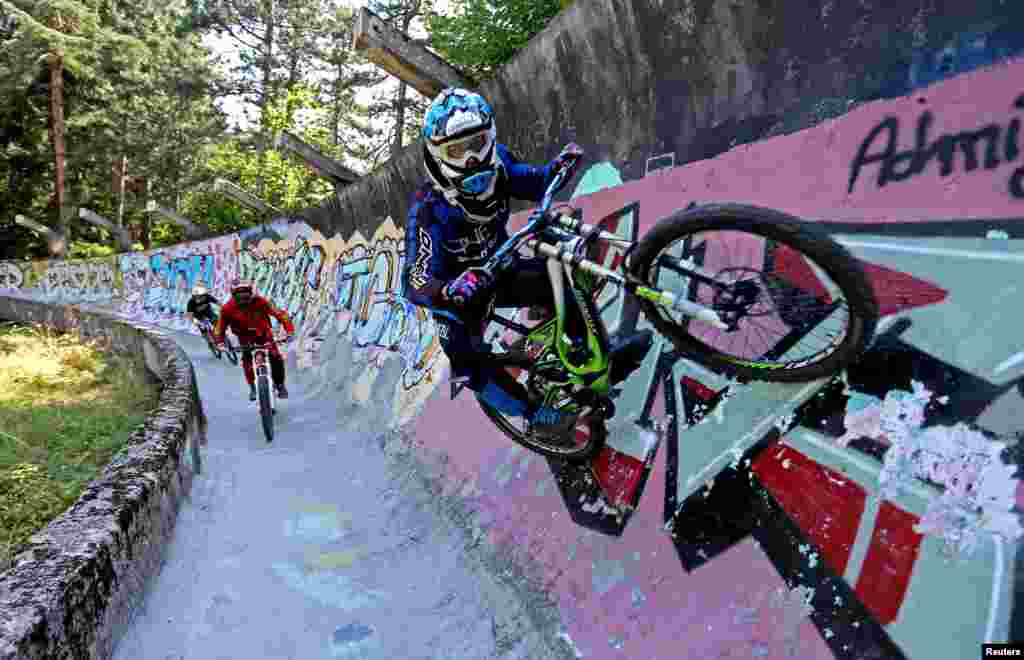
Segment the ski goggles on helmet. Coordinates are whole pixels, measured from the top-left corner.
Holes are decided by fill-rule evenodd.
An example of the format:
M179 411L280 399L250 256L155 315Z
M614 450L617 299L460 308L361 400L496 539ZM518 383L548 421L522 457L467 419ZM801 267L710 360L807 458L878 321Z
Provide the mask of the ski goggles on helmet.
M480 159L489 142L489 135L485 132L480 132L461 139L456 140L439 145L439 151L443 160L455 163L459 162L471 155L475 155Z
M493 130L479 130L468 135L445 140L433 146L435 156L444 164L456 168L475 168L489 158L489 153L493 146Z

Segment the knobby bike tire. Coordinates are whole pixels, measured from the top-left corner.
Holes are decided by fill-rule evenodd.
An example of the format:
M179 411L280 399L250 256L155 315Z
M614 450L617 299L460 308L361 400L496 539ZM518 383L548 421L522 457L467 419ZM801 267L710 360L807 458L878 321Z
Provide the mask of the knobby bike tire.
M593 458L604 447L607 437L607 430L603 419L593 414L588 420L588 441L583 445L571 447L553 442L548 442L544 438L523 433L510 424L503 414L476 396L477 402L488 417L504 434L518 444L531 451L547 457L565 460L570 463L584 463ZM510 353L491 355L491 360L502 368L515 367L526 369L532 366L534 360L524 353Z
M205 329L202 333L205 340L209 348L213 354L216 359L220 360L222 356L215 343L211 338L208 332Z
M258 379L258 395L261 418L263 429L268 443L273 441L274 432L273 413L271 405L271 397L269 389L269 378L261 375Z
M850 308L850 320L846 335L834 352L818 361L792 368L762 368L737 364L729 357L688 334L682 327L662 317L653 302L637 298L641 309L658 331L670 339L680 352L710 368L743 378L771 382L807 382L831 376L854 363L867 350L878 322L878 304L871 285L855 257L821 230L812 228L793 216L774 210L739 204L714 204L677 212L660 220L638 243L629 262L630 273L647 283L656 259L666 247L688 234L715 230L745 232L783 244L809 257L832 278L842 291Z
M225 353L229 362L233 365L238 365L239 361L238 350L231 342L228 338L225 337Z

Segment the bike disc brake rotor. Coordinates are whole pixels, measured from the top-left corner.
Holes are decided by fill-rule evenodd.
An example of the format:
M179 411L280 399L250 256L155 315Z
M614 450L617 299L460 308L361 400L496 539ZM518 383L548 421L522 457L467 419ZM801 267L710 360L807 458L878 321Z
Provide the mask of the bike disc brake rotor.
M738 323L742 318L772 315L776 310L773 299L770 294L771 286L760 271L747 268L728 268L720 271L715 277L716 281L724 280L724 286L716 289L711 304L712 309L718 313L720 318L730 326L730 330L738 330Z

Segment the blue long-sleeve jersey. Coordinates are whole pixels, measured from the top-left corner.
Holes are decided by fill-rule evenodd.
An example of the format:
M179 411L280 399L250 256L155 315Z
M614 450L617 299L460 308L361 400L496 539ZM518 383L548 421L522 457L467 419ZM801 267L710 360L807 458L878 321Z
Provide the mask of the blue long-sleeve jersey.
M497 144L496 148L505 168L506 177L496 194L504 195L500 209L493 220L486 224L477 224L467 220L462 209L449 203L441 194L427 186L418 191L415 202L409 211L405 237L405 261L402 280L404 296L414 304L433 308L441 305L440 296L441 289L468 268L481 265L508 239L507 225L510 215L509 198L540 202L554 175L554 161L543 167L520 163L503 144Z

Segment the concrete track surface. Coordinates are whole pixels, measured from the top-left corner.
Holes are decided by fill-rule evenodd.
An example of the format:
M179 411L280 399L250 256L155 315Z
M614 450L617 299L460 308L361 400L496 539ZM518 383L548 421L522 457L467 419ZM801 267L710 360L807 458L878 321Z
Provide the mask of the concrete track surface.
M248 401L241 368L214 359L201 339L180 334L176 338L194 361L210 425L203 472L180 511L174 538L160 574L153 580L131 625L115 650L115 659L210 660L249 658L457 659L567 657L555 630L541 631L535 621L552 616L523 606L510 585L499 583L467 550L463 532L442 516L412 469L382 452L381 439L337 431L345 424L331 400L309 398L289 373L290 399L280 402L274 443L265 443L256 407Z

